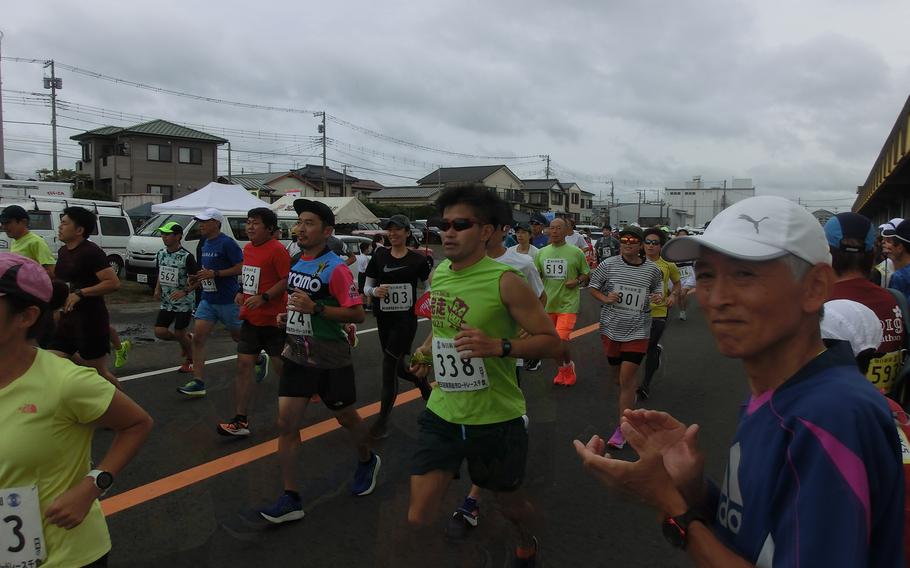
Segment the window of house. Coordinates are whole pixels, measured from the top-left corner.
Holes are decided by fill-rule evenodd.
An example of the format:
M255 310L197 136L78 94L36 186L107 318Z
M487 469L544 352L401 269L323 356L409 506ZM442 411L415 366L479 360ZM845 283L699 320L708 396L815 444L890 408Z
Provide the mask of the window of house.
M150 161L171 162L171 147L168 145L161 145L149 144L147 147L147 160Z
M90 162L92 159L92 147L91 143L84 143L81 145L82 149L82 162Z
M122 156L130 156L130 146L128 142L124 142L117 145L117 155Z
M178 153L178 162L184 164L202 164L202 151L200 148L180 147Z
M552 203L555 205L561 205L563 201L562 196L561 194L555 193L553 195Z
M115 217L101 216L99 220L102 233L107 236L130 236L129 225L125 217Z
M572 204L578 204L579 202L579 195L577 194L571 194L571 200Z
M164 196L165 200L170 200L173 195L173 186L167 185L148 185L148 193L153 194L159 194Z

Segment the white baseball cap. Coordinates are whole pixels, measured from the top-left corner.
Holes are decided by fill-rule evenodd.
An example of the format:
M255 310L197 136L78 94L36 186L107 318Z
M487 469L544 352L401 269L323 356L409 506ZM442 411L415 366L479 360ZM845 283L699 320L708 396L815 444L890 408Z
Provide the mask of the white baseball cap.
M224 221L223 215L218 209L214 208L205 208L202 213L195 215L195 219L200 221L215 220L223 225Z
M663 248L662 255L667 261L678 262L697 260L703 246L731 257L752 261L772 260L790 253L814 265L820 263L831 264L831 257L823 228L813 215L797 204L785 198L772 196L759 196L740 201L719 213L710 223L702 235L679 237L670 240Z
M879 225L879 229L883 237L884 236L895 236L897 226L901 224L905 220L902 218L894 218L889 221L883 224Z
M883 339L882 325L877 315L868 307L855 301L842 299L828 301L824 305L824 315L820 325L822 338L848 341L855 356L869 349L878 349Z

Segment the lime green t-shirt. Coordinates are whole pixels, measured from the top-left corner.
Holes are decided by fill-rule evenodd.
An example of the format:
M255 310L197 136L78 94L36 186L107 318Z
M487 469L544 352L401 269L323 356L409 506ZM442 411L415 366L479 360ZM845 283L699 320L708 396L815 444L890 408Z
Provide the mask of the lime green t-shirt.
M576 246L567 244L558 247L551 244L541 249L534 260L543 280L547 299L546 312L551 313L578 313L580 308L580 287L570 288L565 286L565 281L576 279L580 275L586 275L591 273L583 251Z
M21 255L31 259L35 261L43 266L56 264L55 259L51 253L46 241L34 233L30 232L21 238L14 240L10 250L13 253Z
M452 340L464 324L476 328L492 338L515 338L519 327L503 304L500 294L499 283L504 272L518 272L488 257L484 257L476 264L458 271L452 270L450 260L445 260L435 269L430 296L430 307L432 320L434 371L437 383L427 404L427 408L448 422L466 425L482 425L503 422L520 417L526 413L524 396L517 383L515 361L512 357L483 358L480 362L473 360L461 360L454 355L454 351L445 352L437 347L437 340ZM481 388L474 382L470 388L476 390L457 390L458 380L476 379L481 376L481 362L484 369L486 386Z
M116 389L93 369L80 366L39 348L34 362L25 374L0 390L0 423L4 424L0 443L0 490L37 485L47 556L42 568L81 566L91 563L109 551L111 543L106 523L97 499L81 524L69 531L51 524L44 519L44 512L54 500L85 477L91 469L91 445L94 429L89 423L104 415L113 398Z
M675 287L679 287L680 277L680 273L676 264L669 262L660 257L654 262L661 271L662 277L662 292L665 298L669 293L669 282L672 281ZM660 304L650 303L651 317L663 318L667 317L667 309L666 304Z

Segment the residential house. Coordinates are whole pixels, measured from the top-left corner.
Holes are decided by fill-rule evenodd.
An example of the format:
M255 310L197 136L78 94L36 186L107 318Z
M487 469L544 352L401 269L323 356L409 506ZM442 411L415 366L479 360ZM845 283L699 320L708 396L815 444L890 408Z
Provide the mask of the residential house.
M246 189L255 196L266 201L273 201L278 198L274 196L275 190L267 184L273 178L281 174L268 172L264 173L249 173L226 175L219 176L216 181L225 184L233 184L240 185Z
M827 222L828 220L837 214L826 209L817 209L811 213L819 222L823 227Z
M339 172L330 168L319 165L308 164L301 168L290 171L270 181L268 185L276 190L276 195L283 194L289 190L299 191L302 197L344 197L353 195L352 185L361 180L344 172ZM323 174L325 178L325 191L323 191Z
M374 203L388 205L394 205L408 207L415 207L429 205L433 205L441 192L443 188L439 185L425 185L421 186L386 187L369 195L368 200Z
M524 187L525 195L525 209L529 212L537 212L550 211L554 212L557 216L562 217L566 216L566 208L567 194L564 188L557 179L526 179L521 181Z
M72 136L82 147L82 159L76 162L76 173L89 176L95 188L110 193L113 199L118 200L125 195L160 195L161 202L176 199L204 186L217 178L217 148L228 141L210 134L162 120L155 120L127 127L106 126Z
M515 209L519 209L524 203L523 183L506 165L493 165L489 166L473 166L440 168L417 181L419 186L443 186L460 183L478 183L496 191L497 195L505 200Z
M370 196L381 190L385 189L385 186L373 180L369 180L361 179L351 184L351 195L357 197L363 201L369 201Z
M579 222L583 224L594 224L594 193L582 190L580 199Z

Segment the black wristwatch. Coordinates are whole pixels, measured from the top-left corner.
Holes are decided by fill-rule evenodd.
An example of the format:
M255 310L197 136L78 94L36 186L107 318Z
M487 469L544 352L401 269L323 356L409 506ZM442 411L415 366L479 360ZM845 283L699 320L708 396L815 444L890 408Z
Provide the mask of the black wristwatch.
M86 476L93 478L94 485L100 490L102 496L110 489L114 481L113 475L109 472L96 469L92 469Z
M73 294L77 295L80 298L84 298L84 292L81 290L83 289L77 289L73 291Z
M508 357L512 350L512 344L510 340L506 338L502 338L502 353L499 357Z
M313 309L313 313L314 315L318 315L324 312L325 308L325 306L321 304L316 304Z
M688 543L688 537L689 527L691 523L697 521L707 525L707 521L700 511L695 509L691 509L683 514L678 516L665 518L662 524L662 531L664 536L669 543L678 549L685 550Z
M265 302L268 302L270 299L270 295L267 293L262 293L261 296Z

